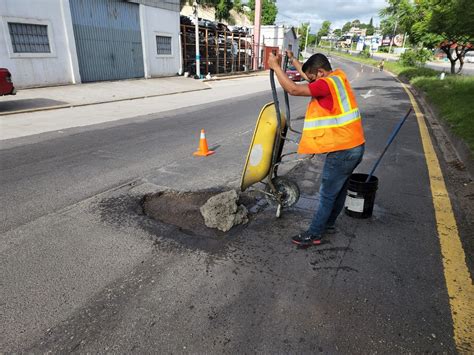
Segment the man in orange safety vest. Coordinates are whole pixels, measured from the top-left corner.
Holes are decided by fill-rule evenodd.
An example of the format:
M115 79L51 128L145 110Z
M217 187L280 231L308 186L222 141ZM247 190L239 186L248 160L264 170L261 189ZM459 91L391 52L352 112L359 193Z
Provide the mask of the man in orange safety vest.
M351 87L345 73L339 69L333 70L327 57L320 53L314 54L302 65L293 55L292 51L286 51L291 63L309 83L305 84L297 84L290 80L281 67L281 57L270 54L268 62L270 68L274 70L280 84L286 92L294 96L307 96L311 98L306 111L302 136L298 148L298 154L326 154L320 189L320 202L317 210L308 229L292 238L292 242L300 246L321 245L323 235L334 233L336 220L344 206L349 177L363 158L365 139L359 109Z

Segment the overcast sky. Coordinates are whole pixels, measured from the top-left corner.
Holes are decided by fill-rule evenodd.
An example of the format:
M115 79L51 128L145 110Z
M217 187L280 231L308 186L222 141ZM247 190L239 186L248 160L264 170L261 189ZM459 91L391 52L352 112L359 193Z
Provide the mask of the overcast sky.
M306 22L310 22L311 27L310 32L315 33L320 27L323 21L328 20L332 23L331 29L341 28L346 22L358 19L363 23L368 23L373 16L374 25L381 23L377 12L388 5L385 0L277 0L278 13L276 21L277 24L285 24L297 26L299 24Z

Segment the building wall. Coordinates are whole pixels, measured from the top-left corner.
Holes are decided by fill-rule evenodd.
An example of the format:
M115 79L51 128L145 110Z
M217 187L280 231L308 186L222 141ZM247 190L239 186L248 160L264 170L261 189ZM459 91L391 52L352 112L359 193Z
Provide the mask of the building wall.
M0 0L0 66L8 68L11 72L15 86L19 88L67 84L75 84L81 82L69 0L15 0ZM151 6L140 5L140 21L145 72L145 77L151 77L175 75L179 71L181 56L179 39L180 23L179 14L175 0L163 1L163 7L159 0L146 0ZM48 26L48 34L51 53L13 53L9 31L8 22L30 23ZM172 55L157 55L156 35L172 37ZM139 3L144 1L131 1Z
M291 29L287 30L284 36L283 48L286 49L291 49L296 57L298 58L299 52L299 39L294 36L293 32Z
M289 28L282 26L273 26L261 26L260 35L260 47L262 51L263 46L272 47L278 47L281 52L289 48L291 43L291 49L297 57L299 53L299 40L295 37L294 33L291 28ZM251 33L253 33L253 29L252 27Z
M0 65L9 69L12 73L14 83L16 87L28 87L75 83L80 82L80 78L75 49L71 18L68 0L34 0L34 7L31 0L1 0L0 5ZM51 53L14 53L11 43L8 22L15 22L48 25L48 35Z
M283 26L261 26L260 33L260 45L263 46L263 45L273 47L279 47L281 50L283 43L283 36L284 38L283 30L284 30Z
M181 52L179 40L180 24L179 12L159 8L140 5L140 15L142 35L143 50L145 66L145 77L149 78L151 77L175 75L180 69ZM163 36L171 36L172 51L172 55L157 55L156 35Z
M266 46L278 47L282 50L287 49L290 43L292 46L293 51L297 52L298 44L298 38L296 38L292 29L284 26L261 26L260 43Z

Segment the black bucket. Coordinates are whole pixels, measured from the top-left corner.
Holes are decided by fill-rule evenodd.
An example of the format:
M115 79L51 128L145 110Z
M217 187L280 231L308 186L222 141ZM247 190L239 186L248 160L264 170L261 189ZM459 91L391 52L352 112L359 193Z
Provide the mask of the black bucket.
M361 174L357 173L351 175L349 179L345 207L345 213L351 217L360 218L367 218L372 215L376 192L378 185L378 178L373 175L367 183L368 174Z

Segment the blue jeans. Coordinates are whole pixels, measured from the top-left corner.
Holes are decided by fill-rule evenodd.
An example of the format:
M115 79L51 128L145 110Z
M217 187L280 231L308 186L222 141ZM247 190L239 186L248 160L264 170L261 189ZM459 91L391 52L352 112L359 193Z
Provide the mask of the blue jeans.
M360 146L346 150L331 152L327 154L322 174L322 180L320 188L320 200L318 210L314 215L310 226L308 232L313 235L321 235L328 226L334 226L336 220L343 208L347 192L347 188L349 177L357 166L361 161L364 153L364 143Z

